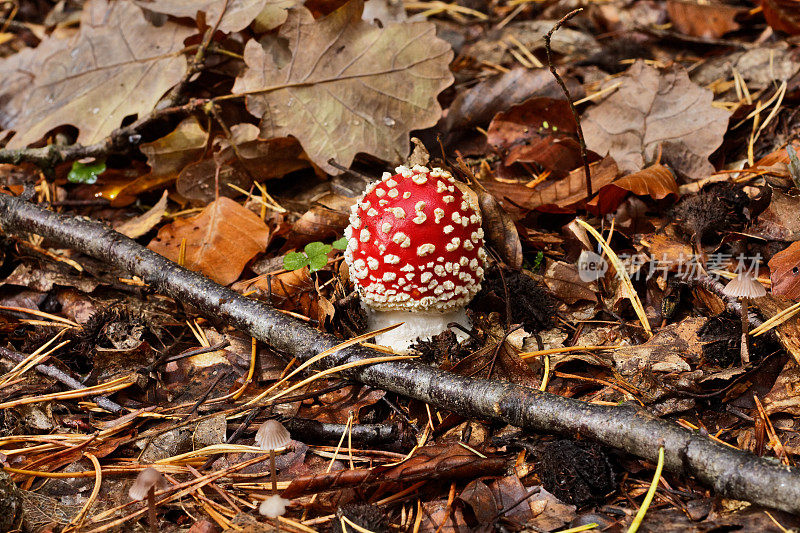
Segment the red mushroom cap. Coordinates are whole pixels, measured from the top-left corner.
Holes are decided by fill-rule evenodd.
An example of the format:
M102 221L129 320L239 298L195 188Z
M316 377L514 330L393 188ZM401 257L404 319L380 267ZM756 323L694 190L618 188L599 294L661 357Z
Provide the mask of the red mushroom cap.
M345 257L351 270L351 276L365 303L378 310L448 311L466 305L480 289L486 256L484 249L480 210L473 197L459 188L449 172L438 168L431 169L421 166L410 168L399 166L394 176L386 172L382 179L368 187L363 198L352 207L349 227L344 231L348 241Z

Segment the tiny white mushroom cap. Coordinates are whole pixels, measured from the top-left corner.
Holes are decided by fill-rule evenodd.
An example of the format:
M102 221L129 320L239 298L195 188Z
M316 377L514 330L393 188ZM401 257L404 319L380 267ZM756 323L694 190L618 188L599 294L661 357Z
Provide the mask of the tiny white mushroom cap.
M274 450L286 447L291 441L291 437L289 432L281 423L274 419L270 419L261 424L256 434L255 439L256 444L262 449L267 450Z
M286 510L286 506L290 504L290 500L285 499L276 494L269 497L259 504L259 514L268 518L275 518L284 515Z
M753 299L762 297L766 295L766 290L762 284L748 273L744 272L739 274L729 282L722 291L724 295L734 298L744 298Z
M161 473L153 467L148 467L140 472L135 481L129 490L129 495L132 500L140 501L145 499L151 488L161 489L166 487L168 483Z

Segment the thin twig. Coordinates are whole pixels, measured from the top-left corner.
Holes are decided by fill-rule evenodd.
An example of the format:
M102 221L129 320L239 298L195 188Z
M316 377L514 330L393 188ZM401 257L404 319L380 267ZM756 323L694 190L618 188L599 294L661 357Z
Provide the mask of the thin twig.
M44 171L50 171L58 164L89 157L101 158L113 153L123 153L131 148L139 145L142 140L141 131L147 126L155 122L169 117L180 116L187 116L205 107L209 101L204 99L194 99L181 106L169 107L155 111L127 126L118 129L111 133L106 139L91 145L74 144L65 146L52 144L41 148L7 149L0 149L0 163L9 163L17 165L24 162L32 163Z
M79 390L87 387L64 372L53 366L44 364L37 364L34 368L42 374L52 378L63 384L73 390ZM122 406L102 396L91 398L98 406L111 412L117 413L123 411ZM0 356L10 359L19 363L28 358L24 354L8 349L4 347L0 347Z
M580 154L582 159L585 177L586 191L586 200L590 199L593 194L592 190L591 177L586 146L580 121L578 114L568 89L562 79L557 72L552 60L551 39L553 33L559 29L561 25L578 13L584 8L578 8L565 15L548 31L544 38L547 57L548 66L556 81L564 93L576 123L576 128L580 149Z

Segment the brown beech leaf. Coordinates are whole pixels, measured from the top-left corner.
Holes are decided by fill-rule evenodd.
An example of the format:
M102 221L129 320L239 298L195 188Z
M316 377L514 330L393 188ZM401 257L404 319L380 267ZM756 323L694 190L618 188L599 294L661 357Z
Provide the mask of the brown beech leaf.
M265 223L257 215L230 199L221 197L208 205L200 214L190 218L177 220L161 228L157 236L147 247L173 261L178 261L182 239L186 240L185 267L202 273L220 284L227 285L235 281L239 276L247 263L258 253L264 251L269 241L270 233Z
M197 160L206 147L208 140L208 134L201 126L196 117L192 116L184 120L171 132L165 136L151 142L140 144L140 150L147 158L148 164L151 168L151 174L158 176L170 176L174 178L187 164Z
M275 3L268 0L231 0L227 2L219 0L138 0L136 4L152 11L178 17L188 17L194 19L199 12L204 12L206 25L213 26L222 14L218 29L225 33L240 31L249 25L264 9L268 3Z
M761 4L763 12L768 24L775 30L793 35L800 34L800 0L762 0Z
M699 37L710 38L719 38L729 32L738 30L740 26L734 20L737 15L746 12L746 9L739 8L719 3L699 3L691 1L675 0L667 0L667 11L676 29L683 34Z
M497 113L535 96L558 99L564 96L548 69L533 69L517 68L506 73L482 82L468 89L459 91L455 99L448 109L447 115L443 120L442 129L448 133L447 143L467 129L488 124ZM564 80L573 98L581 98L585 93L581 84L572 78L568 77Z
M581 121L588 148L602 155L609 153L626 173L639 171L656 158L660 146L662 153L662 161L680 174L695 180L709 175L714 169L707 157L721 144L728 125L729 112L712 106L713 92L691 83L684 68L676 64L661 71L647 65L642 61L637 61L619 81L623 83L616 92L596 107L589 109Z
M497 181L482 181L482 185L489 191L509 210L515 206L526 209L539 209L551 212L574 212L576 206L585 198L586 192L584 171L582 167L572 171L566 178L555 181L546 181L533 188L526 187L524 183L518 182L513 183ZM613 158L608 157L590 165L590 172L593 190L597 190L613 182L619 174L618 168Z
M620 178L598 191L598 195L590 201L588 205L598 212L603 214L612 212L620 205L629 192L637 196L648 196L656 200L660 200L672 195L677 197L679 193L678 185L673 175L668 168L660 164L655 164L640 171Z
M272 56L255 40L248 41L244 54L247 69L235 82L233 93L247 93L247 109L261 120L261 136L265 138L294 136L298 139L312 161L330 174L342 172L327 162L332 158L342 165L349 165L357 152L365 152L391 161L408 155L409 131L435 125L442 111L436 96L453 81L448 66L453 54L449 44L435 36L435 26L430 23L392 23L381 29L360 19L363 1L353 0L326 17L315 21L307 9L293 9L279 31L279 37L286 40L292 57L288 65L278 66Z
M504 156L504 165L509 166L517 162L532 162L552 171L565 174L581 165L580 148L576 135L576 125L567 101L542 97L535 97L496 115L488 128L487 141Z
M523 265L523 253L522 244L516 226L509 215L501 206L493 195L480 185L475 190L483 219L482 226L486 234L486 241L497 251L500 256L510 267L518 269Z
M163 94L180 80L187 68L186 58L181 53L184 39L193 33L192 29L170 22L156 28L146 20L140 8L131 2L124 0L108 3L104 0L92 0L84 5L80 31L74 38L61 40L57 51L52 51L53 44L35 51L49 54L39 63L33 79L25 91L24 102L14 102L11 111L12 120L2 125L17 132L6 148L21 148L40 139L54 127L70 124L79 129L77 141L82 144L92 144L106 138L128 115L140 115L150 112ZM5 69L0 63L0 73Z
M292 226L287 236L287 243L282 247L282 251L302 248L306 244L313 241L326 241L340 237L348 223L350 208L355 199L334 193L330 193L318 199L314 203Z
M772 284L772 295L781 296L788 299L796 300L800 299L800 241L797 241L771 258L768 264L771 273L770 277Z

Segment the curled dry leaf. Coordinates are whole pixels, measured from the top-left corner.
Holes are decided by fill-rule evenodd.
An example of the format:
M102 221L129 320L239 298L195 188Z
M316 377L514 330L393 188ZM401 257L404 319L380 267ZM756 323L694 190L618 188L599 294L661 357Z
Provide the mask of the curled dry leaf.
M532 188L527 187L524 183L512 183L496 181L483 181L482 184L510 211L516 206L525 209L538 209L550 212L574 212L577 204L584 200L586 194L585 183L585 177L583 168L578 168L561 180L543 182ZM613 158L607 157L590 165L590 173L594 191L613 182L620 173Z
M315 241L321 241L325 242L340 237L348 223L350 206L354 203L354 199L334 193L330 193L318 199L314 203L293 225L287 236L287 241L282 250L300 249L307 243Z
M726 33L737 30L741 27L735 20L736 16L747 10L719 3L697 3L692 1L670 0L667 3L667 11L675 27L678 31L687 35L714 39L722 37Z
M161 228L157 237L150 242L149 248L173 261L178 262L182 240L186 241L185 266L191 270L198 271L222 285L228 285L237 279L248 262L257 254L265 250L270 238L270 232L265 223L256 215L231 199L222 197L211 203L198 215L185 219L179 219Z
M151 111L162 95L180 80L187 68L187 61L181 53L184 39L193 33L192 29L168 22L160 27L153 26L145 18L140 8L126 0L108 3L104 0L92 0L84 6L80 32L72 39L64 39L36 48L34 55L47 54L45 58L27 56L27 60L38 67L23 96L0 106L14 119L2 125L17 132L6 148L21 148L40 139L55 127L70 124L79 130L77 142L84 144L99 142L120 126L123 119L131 115L142 115ZM5 70L6 64L0 64L0 74Z
M435 25L428 23L401 23L379 28L361 20L362 1L354 0L322 19L315 21L307 9L293 9L279 31L279 37L286 40L292 57L289 64L281 67L254 39L247 42L244 54L247 69L235 82L233 93L247 94L247 109L261 120L261 133L264 138L295 136L313 162L332 175L341 172L327 162L332 158L342 165L349 165L357 152L365 152L391 161L408 155L409 131L434 125L442 112L436 96L453 81L448 67L453 53L448 43L435 37Z
M219 31L228 33L242 30L250 24L264 9L268 3L275 3L268 0L228 0L227 2L218 0L139 0L135 2L141 7L156 12L178 17L186 17L194 19L201 12L205 13L205 21L207 26L213 26L222 17L218 27Z
M117 207L127 205L133 202L139 194L161 187L174 181L183 168L200 158L206 147L208 139L208 134L200 125L195 117L189 117L181 122L173 131L161 138L151 142L141 144L140 149L147 158L151 171L127 184L122 188L111 204Z
M474 191L477 196L483 220L482 227L485 233L486 243L491 245L499 254L504 262L512 268L521 268L523 260L523 252L520 237L513 220L497 201L494 196L480 185Z
M318 298L314 290L314 282L307 267L291 271L285 271L274 274L265 274L253 279L240 281L232 285L232 289L243 294L255 294L272 305L281 309L296 310L307 316L316 318L318 311Z
M167 207L168 193L164 191L159 201L150 209L141 215L129 219L114 229L120 233L134 239L140 237L148 232L152 229L159 223L166 212Z
M678 197L679 193L677 182L669 169L662 164L655 164L640 171L621 178L602 188L596 197L589 202L589 206L596 212L604 214L614 211L622 202L629 193L639 196L648 196L655 200L660 200L670 196Z
M488 128L487 141L504 156L504 164L509 166L517 162L528 162L535 163L548 170L564 175L581 165L580 148L576 134L576 124L567 101L542 97L535 97L496 115Z
M800 240L773 256L768 263L771 272L770 277L772 284L772 295L781 296L788 299L796 300L800 299Z
M683 67L674 65L661 71L647 65L642 61L637 61L620 80L622 84L616 92L599 105L588 110L581 121L588 148L602 155L609 154L616 160L623 171L636 172L655 159L660 145L662 152L662 160L678 173L697 180L708 175L714 170L707 157L721 144L728 125L729 112L712 106L713 93L692 83Z

